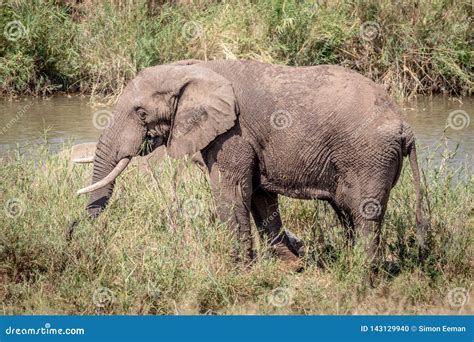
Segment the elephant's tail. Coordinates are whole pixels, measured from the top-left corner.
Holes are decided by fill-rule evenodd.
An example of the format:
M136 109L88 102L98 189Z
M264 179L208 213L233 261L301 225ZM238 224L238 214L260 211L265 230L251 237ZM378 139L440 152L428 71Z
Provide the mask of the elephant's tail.
M422 198L421 185L420 172L418 164L414 135L410 127L405 122L403 132L403 155L409 157L410 165L412 171L415 188L416 202L415 210L417 231L417 240L423 255L426 249L428 233L428 225L423 216L422 207Z

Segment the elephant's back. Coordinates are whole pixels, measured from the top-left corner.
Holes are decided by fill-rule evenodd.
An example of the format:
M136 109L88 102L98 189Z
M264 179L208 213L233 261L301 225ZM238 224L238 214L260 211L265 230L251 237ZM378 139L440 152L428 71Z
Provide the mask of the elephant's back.
M384 111L392 113L394 117L400 117L401 111L384 89L368 78L350 69L336 65L294 66L276 65L244 60L216 60L202 63L202 65L214 70L231 81L243 105L247 103L254 108L265 110L294 112L295 116L307 116L306 112L313 114L314 119L343 113L353 119L362 119L372 115L374 111L380 112Z
M390 98L385 90L367 78L351 70L338 66L326 65L306 67L292 67L240 61L222 62L213 63L216 70L231 81L237 96L241 112L239 118L243 135L257 152L264 184L272 184L274 190L284 186L296 189L311 189L315 183L320 191L333 192L338 177L344 177L345 173L387 164L389 168L395 167L401 150L400 144L403 124L397 104Z
M257 142L263 146L273 141L276 144L296 137L305 141L317 140L317 142L338 140L348 144L355 143L361 139L369 139L375 141L399 134L402 123L401 110L384 89L371 80L352 70L337 65L325 65L298 67L268 64L252 61L233 60L205 62L204 64L230 80L237 95L241 113L240 119L243 125L266 139Z
M352 70L337 65L324 65L300 67L267 64L254 61L230 60L203 62L202 64L227 78L232 84L236 93L240 109L240 120L244 126L267 138L258 143L264 145L271 139L291 138L297 136L306 140L314 137L316 131L353 137L368 135L385 135L389 129L396 133L401 122L401 110L384 89L371 80Z

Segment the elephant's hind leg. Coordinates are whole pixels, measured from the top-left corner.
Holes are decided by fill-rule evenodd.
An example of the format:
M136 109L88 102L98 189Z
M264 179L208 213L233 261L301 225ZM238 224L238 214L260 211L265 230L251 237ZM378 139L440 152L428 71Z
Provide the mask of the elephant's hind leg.
M267 192L264 190L259 188L252 193L251 210L258 231L261 236L266 239L269 244L273 245L282 241L283 237L281 227L282 229L282 223L279 211L278 199L277 194Z
M345 209L341 207L343 206L338 205L333 201L329 201L329 203L336 213L337 216L339 221L344 228L345 229L346 239L347 244L352 247L354 244L355 239L354 232L354 228L355 230L353 219L351 213L350 215L350 210Z
M279 210L278 199L278 195L273 193L268 192L258 187L252 195L251 212L260 235L271 247L273 252L283 263L286 270L298 271L302 269L302 263L297 256L299 252L298 247L291 243L290 239L286 233L282 228L282 222Z
M355 240L363 245L367 253L368 260L372 267L376 268L381 260L382 255L381 240L381 227L388 200L388 193L384 192L378 195L373 195L375 194L361 196L354 204L352 208L352 215L354 222Z
M382 255L381 242L381 227L387 204L390 191L391 178L360 177L349 181L350 186L340 188L339 197L339 201L340 205L349 216L350 223L348 227L353 227L351 235L355 244L362 245L367 254L367 258L372 266L378 266Z

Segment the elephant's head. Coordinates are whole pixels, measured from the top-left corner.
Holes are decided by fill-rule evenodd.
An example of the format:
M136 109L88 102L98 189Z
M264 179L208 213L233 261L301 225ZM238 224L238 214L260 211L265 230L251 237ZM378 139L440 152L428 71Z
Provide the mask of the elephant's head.
M194 153L203 149L216 137L232 127L237 116L237 105L234 92L229 81L215 72L197 65L175 65L171 64L144 69L127 85L117 102L111 123L101 134L94 159L92 185L81 190L77 193L91 193L87 210L91 216L96 217L106 205L112 193L115 179L126 167L132 157L147 154L160 145L165 144L169 155L176 157Z

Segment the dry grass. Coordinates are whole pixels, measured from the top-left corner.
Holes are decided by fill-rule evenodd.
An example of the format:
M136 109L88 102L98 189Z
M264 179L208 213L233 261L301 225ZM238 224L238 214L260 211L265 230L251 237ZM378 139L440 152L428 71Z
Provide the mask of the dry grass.
M230 258L232 243L226 227L216 220L215 209L206 176L188 162L167 159L160 165L153 165L150 172L141 172L135 167L129 168L119 181L108 209L97 221L91 222L85 218L84 208L87 198L75 196L75 190L87 183L91 173L90 166L70 167L65 155L51 155L45 147L36 152L38 162L17 156L0 164L0 202L3 206L0 222L0 296L1 314L414 314L427 313L473 314L472 300L463 306L449 305L449 294L472 294L473 228L473 179L466 167L455 171L445 167L436 168L423 161L429 201L428 217L432 227L433 237L429 258L423 265L418 261L414 223L414 193L409 170L405 169L399 183L392 193L383 233L385 266L377 277L376 287L369 287L364 255L359 249L347 250L341 229L330 209L320 202L283 199L282 215L285 225L305 240L307 248L306 269L302 274L289 274L278 271L278 262L267 253L266 246L259 246L259 258L251 268L243 269ZM66 240L65 233L69 224L78 218L79 223L70 242Z

